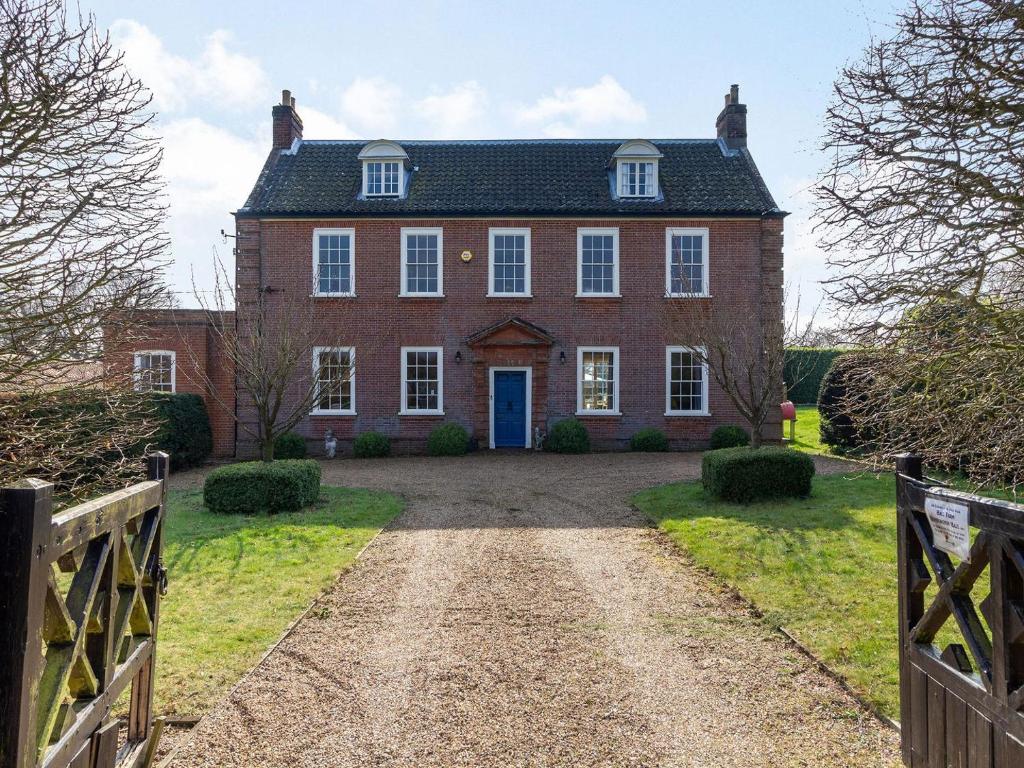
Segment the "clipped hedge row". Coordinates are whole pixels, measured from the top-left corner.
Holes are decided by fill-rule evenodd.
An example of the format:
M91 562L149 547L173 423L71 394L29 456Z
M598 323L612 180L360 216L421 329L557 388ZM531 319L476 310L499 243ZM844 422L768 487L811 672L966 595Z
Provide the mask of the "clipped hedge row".
M158 449L167 452L170 456L172 470L177 471L200 465L210 456L213 447L211 427L205 403L200 395L189 393L153 393L155 416L161 425L154 439Z
M216 468L206 478L203 491L204 504L212 512L222 514L252 514L296 511L315 502L319 495L321 472L319 463L314 460L279 460L271 462L256 461L234 464Z
M835 360L845 352L841 349L831 348L791 347L785 349L783 379L786 384L788 399L797 404L810 404L817 403L822 381Z
M704 454L702 462L702 485L709 494L725 501L747 503L755 500L788 497L805 497L810 495L812 478L815 472L814 462L810 456L790 449L777 447L764 447L756 449L745 447L738 447L709 451Z

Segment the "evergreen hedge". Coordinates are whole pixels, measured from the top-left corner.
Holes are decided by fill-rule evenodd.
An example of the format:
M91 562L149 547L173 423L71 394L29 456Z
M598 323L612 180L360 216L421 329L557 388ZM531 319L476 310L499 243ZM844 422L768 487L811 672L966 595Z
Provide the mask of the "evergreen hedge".
M632 451L649 452L664 452L669 450L669 442L664 432L655 428L644 428L633 434L630 441L630 447Z
M580 421L574 418L569 418L558 422L552 427L545 441L544 446L546 450L556 453L569 454L581 454L590 452L590 441L587 429Z
M436 427L429 435L427 445L427 453L432 456L460 456L467 453L469 446L469 436L467 430L460 424L453 422L449 422Z
M300 434L293 432L288 432L278 436L274 441L274 459L304 459L307 455L307 447L305 438Z
M219 467L210 472L204 484L203 495L204 503L210 511L220 514L244 514L275 513L300 510L316 501L319 495L321 472L319 463L314 460L277 460L272 462L253 461Z
M787 386L787 395L789 400L798 404L817 404L822 381L835 360L845 352L841 349L831 348L789 347L785 349L783 379Z
M864 403L866 399L863 389L870 380L876 360L870 352L850 352L837 359L833 364L822 383L818 404L820 419L820 433L822 441L839 454L856 451L871 441L871 435L856 425L850 415L851 406Z
M193 393L153 393L155 416L161 425L154 439L158 449L170 454L171 468L176 471L200 465L210 456L213 447L211 426L203 398Z
M378 432L372 431L368 431L360 434L355 438L353 445L353 451L356 458L368 458L385 457L389 455L391 450L390 441L388 437Z
M746 446L750 444L750 435L742 428L735 425L723 425L715 429L712 433L710 439L710 449L714 450L728 448Z
M755 500L788 497L805 497L810 495L812 478L815 472L813 459L808 455L790 449L777 447L764 447L756 449L745 447L735 447L705 452L702 461L702 484L706 491L713 496L726 501L741 503L748 503Z

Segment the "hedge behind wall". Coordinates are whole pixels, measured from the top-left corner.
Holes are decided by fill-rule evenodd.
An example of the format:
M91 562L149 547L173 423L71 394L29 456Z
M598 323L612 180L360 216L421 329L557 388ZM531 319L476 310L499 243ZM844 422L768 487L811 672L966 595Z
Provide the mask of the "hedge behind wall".
M836 358L846 350L831 348L789 347L785 349L783 379L786 384L788 400L798 404L817 404L822 380Z

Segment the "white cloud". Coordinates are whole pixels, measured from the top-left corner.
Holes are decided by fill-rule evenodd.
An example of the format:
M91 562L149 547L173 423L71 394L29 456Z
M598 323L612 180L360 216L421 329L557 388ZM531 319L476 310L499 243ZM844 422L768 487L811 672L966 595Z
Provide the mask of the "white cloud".
M486 90L479 83L471 80L454 86L450 91L425 97L414 105L414 114L431 124L433 135L443 138L464 138L470 136L479 136L481 119L487 102Z
M299 104L297 110L303 123L303 138L308 139L352 139L361 137L354 130L343 121L317 109Z
M645 106L637 100L610 75L605 75L593 86L573 88L557 88L553 95L541 97L534 104L517 107L515 117L521 124L539 126L547 136L580 136L599 128L606 129L626 125L639 125L647 120L647 112Z
M229 32L218 30L209 35L199 56L192 60L173 54L166 49L162 41L145 26L132 20L120 19L111 26L113 43L123 51L129 70L153 92L155 108L164 112L181 111L197 100L215 108L250 108L255 104L268 103L270 91L265 74L258 60L230 49L232 37Z
M356 78L342 94L341 103L345 116L367 133L375 135L392 135L396 129L402 94L399 87L383 78Z

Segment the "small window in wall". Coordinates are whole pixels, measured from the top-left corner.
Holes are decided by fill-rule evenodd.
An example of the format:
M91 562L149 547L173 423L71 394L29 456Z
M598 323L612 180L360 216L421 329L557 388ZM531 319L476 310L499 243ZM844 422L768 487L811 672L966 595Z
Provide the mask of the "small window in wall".
M596 414L619 415L619 388L618 384L619 366L618 356L619 352L618 347L579 347L578 352L578 396L577 411L581 414Z
M708 230L704 228L689 228L685 229L671 228L666 230L666 289L669 296L708 296Z
M313 368L316 385L316 393L313 414L355 414L354 347L315 347L313 353Z
M505 229L491 228L489 240L489 296L529 296L531 291L530 258L530 229Z
M443 231L439 228L424 229L402 228L401 233L402 240L401 253L401 296L443 296Z
M134 384L136 391L146 391L175 392L175 370L176 356L174 351L142 351L134 353Z
M656 172L657 166L655 162L619 161L618 166L619 184L620 188L619 193L621 197L656 197Z
M443 414L443 351L441 347L403 347L401 351L402 359L402 401L401 414Z
M666 391L667 398L666 415L708 415L708 377L707 367L703 360L703 350L684 347L667 347L666 356Z
M314 230L313 243L315 294L321 296L354 296L354 246L355 234L353 229L329 229L319 228Z
M397 161L374 161L364 163L364 192L366 196L399 196L401 192L401 163Z
M619 296L619 236L617 228L604 228L602 229L579 229L577 241L578 251L578 277L577 296Z

